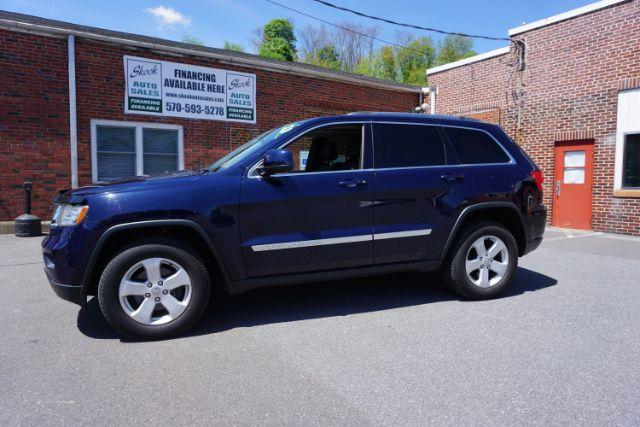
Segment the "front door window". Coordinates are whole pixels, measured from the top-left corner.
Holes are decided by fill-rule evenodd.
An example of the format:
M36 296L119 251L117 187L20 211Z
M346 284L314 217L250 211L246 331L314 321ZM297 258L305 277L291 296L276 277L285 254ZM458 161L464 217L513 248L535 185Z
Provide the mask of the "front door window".
M341 125L324 127L307 133L293 141L285 147L291 151L294 159L294 168L293 173L308 172L319 172L352 170L361 169L362 133L362 125Z

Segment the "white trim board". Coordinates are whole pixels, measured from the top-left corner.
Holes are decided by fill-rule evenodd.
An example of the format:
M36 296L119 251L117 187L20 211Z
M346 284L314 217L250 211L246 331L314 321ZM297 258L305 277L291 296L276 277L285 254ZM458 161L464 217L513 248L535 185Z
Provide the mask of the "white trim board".
M68 60L69 118L70 161L71 177L71 185L72 189L77 189L79 184L78 175L78 156L77 133L77 109L76 86L75 55L75 36L70 34L67 38Z
M586 5L582 7L578 8L543 19L539 20L510 29L508 32L509 37L535 29L570 19L589 13L614 5L630 1L628 0L602 0L597 2Z
M510 51L510 46L507 46L500 48L464 59L439 66L427 69L426 74L428 75L433 74L462 66L480 61L491 58L506 54Z

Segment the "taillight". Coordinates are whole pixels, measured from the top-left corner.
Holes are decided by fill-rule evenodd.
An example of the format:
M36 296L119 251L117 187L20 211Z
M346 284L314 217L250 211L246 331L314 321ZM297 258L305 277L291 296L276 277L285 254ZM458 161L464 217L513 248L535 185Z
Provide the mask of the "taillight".
M538 188L538 190L542 191L542 185L544 181L544 176L542 171L540 170L534 170L530 175L534 180L535 181Z

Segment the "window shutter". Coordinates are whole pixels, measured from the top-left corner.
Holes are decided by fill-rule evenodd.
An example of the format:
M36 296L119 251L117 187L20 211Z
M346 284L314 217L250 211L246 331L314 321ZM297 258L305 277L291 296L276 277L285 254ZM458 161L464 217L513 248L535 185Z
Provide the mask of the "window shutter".
M143 153L144 175L166 172L177 171L179 166L178 163L178 130L156 129L143 128Z
M136 175L135 131L135 127L96 126L97 160L97 177L98 181L110 181Z

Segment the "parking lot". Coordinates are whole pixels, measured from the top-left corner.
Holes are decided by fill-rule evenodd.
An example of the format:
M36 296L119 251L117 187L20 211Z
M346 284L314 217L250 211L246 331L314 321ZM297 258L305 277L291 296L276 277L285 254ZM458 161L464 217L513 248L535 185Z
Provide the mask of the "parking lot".
M240 296L218 298L197 328L187 337L161 342L130 342L119 338L102 319L96 299L90 301L85 310L57 298L46 283L39 250L40 238L20 239L10 235L0 235L0 324L2 328L0 351L0 424L52 423L117 424L292 424L640 424L640 238L585 232L549 230L541 249L521 259L514 287L501 299L478 302L463 301L449 292L435 275L405 274L322 284L263 289Z

